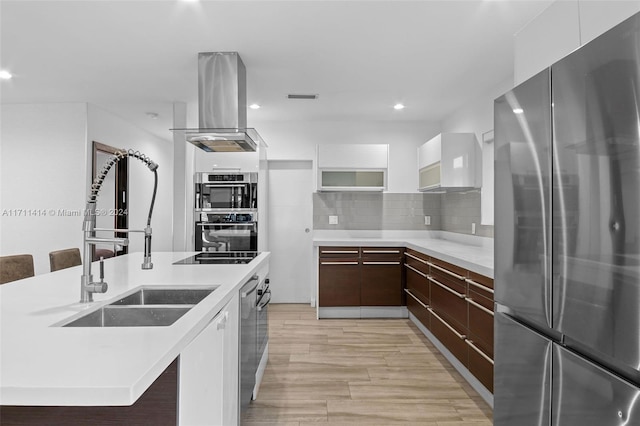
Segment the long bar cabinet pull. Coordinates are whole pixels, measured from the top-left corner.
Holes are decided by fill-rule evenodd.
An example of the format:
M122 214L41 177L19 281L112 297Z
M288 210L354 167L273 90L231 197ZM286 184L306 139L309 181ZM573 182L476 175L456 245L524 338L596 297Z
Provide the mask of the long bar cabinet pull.
M473 280L468 278L464 280L469 284L479 288L492 294L494 293L494 290L486 286L476 282Z
M405 292L410 296L425 309L430 309L430 307L429 306L425 304L419 299L408 289L404 289Z
M407 252L405 252L405 255L424 264L426 265L429 264L428 262L422 259Z
M428 262L428 265L455 278L461 280L465 280L465 277L457 274L439 266L432 263L433 262Z
M398 250L363 250L363 253L370 254L380 253L385 254L398 254L401 252Z
M494 312L491 310L483 306L476 302L471 298L469 298L467 297L466 299L470 304L483 311L492 316L494 316Z
M320 264L323 265L357 265L360 264L356 261L341 262L337 261L338 262L321 261Z
M433 316L437 319L451 331L459 338L462 340L466 339L466 335L462 334L461 334L454 328L446 322L446 321L436 314L432 308L428 308L428 309Z
M476 346L475 346L471 340L466 340L465 342L475 351L485 359L493 365L494 363L493 359L487 355L480 349Z
M362 261L363 265L400 265L400 261Z
M405 266L418 274L425 278L428 278L428 275L407 264L405 262L404 266Z
M432 277L427 275L427 279L447 291L462 299L466 298L465 294L460 293L439 282Z
M357 254L360 253L356 250L321 250L321 254Z

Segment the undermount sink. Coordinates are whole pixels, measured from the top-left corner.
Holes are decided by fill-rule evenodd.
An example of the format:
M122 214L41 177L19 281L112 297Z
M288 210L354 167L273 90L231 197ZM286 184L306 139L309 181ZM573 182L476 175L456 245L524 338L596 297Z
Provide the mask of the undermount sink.
M216 287L179 287L143 286L130 294L108 303L69 322L61 324L62 327L136 327L167 326L171 325L216 289Z
M160 326L168 326L172 324L192 308L192 305L181 307L171 307L155 306L151 307L139 306L119 306L107 305L77 319L63 326L66 327L137 327Z
M194 305L198 303L210 294L216 288L198 288L200 289L188 288L184 289L180 288L162 288L156 287L152 288L144 287L143 288L114 302L109 305Z

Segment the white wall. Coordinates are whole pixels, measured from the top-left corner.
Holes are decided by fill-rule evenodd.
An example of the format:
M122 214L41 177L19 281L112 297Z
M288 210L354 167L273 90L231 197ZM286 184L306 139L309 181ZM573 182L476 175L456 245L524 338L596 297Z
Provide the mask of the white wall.
M0 255L28 253L34 255L35 274L50 272L48 253L54 250L82 246L82 216L86 195L87 158L86 127L87 105L83 103L65 103L61 104L5 104L0 106L1 127L0 140ZM60 213L61 209L71 212L79 212L80 216L70 216ZM27 212L18 212L19 208Z
M152 251L171 251L173 243L173 143L159 138L94 105L88 104L88 124L87 143L89 147L95 141L118 148L138 150L159 165L158 170L158 189L151 224L153 230ZM153 174L142 162L132 158L129 162L129 229L142 229L146 226L146 222L153 189ZM144 251L144 240L142 234L129 234L130 241L129 252ZM86 162L90 165L91 158L87 155ZM86 180L90 179L88 174Z
M268 159L273 160L313 160L315 165L317 144L361 143L372 144L390 144L389 160L388 192L402 193L417 192L418 183L416 149L420 145L440 132L439 123L393 122L365 122L333 121L331 122L266 122L252 123L269 146L268 151Z

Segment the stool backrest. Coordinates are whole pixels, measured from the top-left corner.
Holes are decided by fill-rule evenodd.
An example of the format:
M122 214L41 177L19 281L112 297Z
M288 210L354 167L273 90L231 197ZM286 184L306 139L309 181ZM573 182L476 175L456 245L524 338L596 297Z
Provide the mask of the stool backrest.
M6 283L34 276L34 267L32 254L22 254L20 255L0 256L0 284Z

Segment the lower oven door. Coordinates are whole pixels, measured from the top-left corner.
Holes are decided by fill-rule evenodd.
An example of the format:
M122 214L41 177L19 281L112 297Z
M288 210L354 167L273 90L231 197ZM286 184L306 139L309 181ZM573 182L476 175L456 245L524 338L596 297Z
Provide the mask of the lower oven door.
M195 226L195 251L257 251L257 222L233 223L216 223L216 224L201 222L197 222Z

